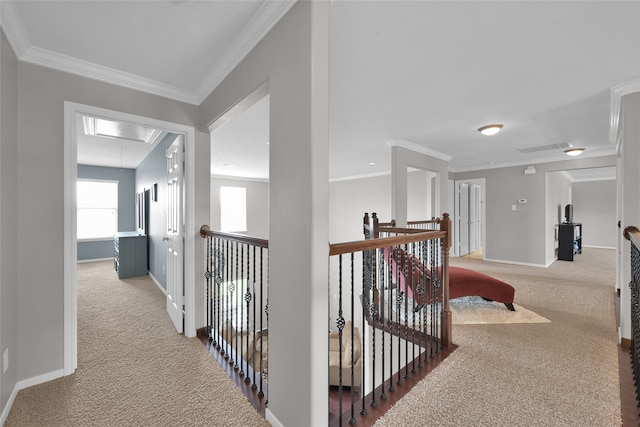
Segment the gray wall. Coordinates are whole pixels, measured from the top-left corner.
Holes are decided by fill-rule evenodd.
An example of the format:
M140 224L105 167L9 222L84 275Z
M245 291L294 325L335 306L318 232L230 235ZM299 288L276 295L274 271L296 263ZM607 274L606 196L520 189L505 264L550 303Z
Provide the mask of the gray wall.
M331 182L329 188L330 199L329 203L330 243L339 243L363 239L363 218L365 211L371 215L374 211L383 222L392 219L391 208L391 174L382 176Z
M253 237L257 237L265 239L269 239L269 183L267 182L227 179L215 177L211 179L211 218L210 227L214 230L220 230L221 217L220 204L220 187L225 186L246 188L247 206L247 229L246 234Z
M391 151L392 162L391 201L392 215L399 226L405 226L407 221L408 168L412 167L433 172L439 176L440 182L438 190L440 194L436 201L435 211L446 209L448 205L448 173L449 162L444 160L410 150L400 146L392 146Z
M148 259L149 271L166 291L166 261L168 246L167 241L163 241L162 237L166 235L167 229L167 167L166 150L178 136L170 133L163 139L135 170L135 180L136 194L151 189L152 185L157 184L157 201L148 200Z
M16 59L2 31L0 31L0 177L0 356L8 349L9 365L6 373L0 368L0 412L5 409L9 398L17 382L18 362L18 260L17 255L18 237L17 219L18 189L18 136L17 119L18 97L18 67ZM42 223L36 222L34 228L39 228ZM20 335L28 339L28 335Z
M574 222L582 222L582 245L600 247L615 248L619 231L617 226L616 209L616 180L611 180L601 181L577 182L572 183L572 202L574 206Z
M525 166L520 166L455 173L455 179L460 180L480 178L486 178L486 230L485 259L545 266L548 262L547 257L548 228L546 190L546 172L553 172L565 170L607 166L616 166L615 156L600 157L576 159L539 164L535 164L537 173L533 175L524 175ZM529 203L522 205L517 203L519 198L526 198ZM514 203L517 207L516 211L510 210Z
M560 172L550 172L546 174L546 230L545 235L547 239L545 248L545 265L550 265L557 257L558 232L557 225L562 222L564 215L564 207L570 202L569 197L569 191L571 188L571 182Z
M82 165L78 165L78 178L95 179L101 179L114 181L118 181L118 231L135 231L135 171L132 169L124 169ZM77 258L79 261L84 260L92 260L113 257L113 240L98 240L96 241L85 241L77 243Z
M270 268L269 327L270 353L269 376L274 379L269 384L269 408L266 414L284 425L324 425L328 424L326 381L328 370L326 360L327 344L328 198L328 82L329 2L297 2L287 13L201 105L201 118L203 127L224 116L250 94L267 83L270 96L269 155L270 170L269 245ZM287 379L295 372L302 387L292 394ZM296 342L296 352L290 351L292 336Z
M621 222L622 231L629 226L640 226L640 169L638 165L640 161L640 116L640 91L622 96L619 131L620 143L620 151L622 155L617 172L617 177L619 181L618 217ZM617 285L620 292L620 336L628 340L634 339L631 323L631 290L628 284L631 280L630 257L631 245L620 237L619 254L620 272Z
M70 101L186 125L197 126L199 117L198 107L153 95L25 63L18 62L18 169L16 182L21 183L17 199L18 218L14 226L21 237L17 243L18 297L16 322L20 338L15 360L19 360L17 377L19 381L60 371L63 367L64 343L64 277L65 255L62 249L64 240L64 211L65 203L64 189L64 101ZM208 221L209 173L209 136L197 131L194 149L196 160L194 189L205 201L195 205L196 224ZM197 239L195 246L196 257L202 257L202 246ZM203 277L202 267L198 267L195 277ZM33 260L37 260L39 268L33 268ZM41 214L44 206L48 209L46 215Z

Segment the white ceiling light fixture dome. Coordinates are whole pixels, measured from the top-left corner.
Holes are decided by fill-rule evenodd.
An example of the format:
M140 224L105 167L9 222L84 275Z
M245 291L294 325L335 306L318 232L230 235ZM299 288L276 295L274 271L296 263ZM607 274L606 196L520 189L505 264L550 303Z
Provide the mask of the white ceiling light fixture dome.
M487 136L491 136L497 134L503 128L503 124L489 124L491 125L486 125L479 128L478 127L478 132L479 132L483 135Z
M577 156L583 153L585 150L584 148L572 147L565 150L564 149L564 153L570 156Z

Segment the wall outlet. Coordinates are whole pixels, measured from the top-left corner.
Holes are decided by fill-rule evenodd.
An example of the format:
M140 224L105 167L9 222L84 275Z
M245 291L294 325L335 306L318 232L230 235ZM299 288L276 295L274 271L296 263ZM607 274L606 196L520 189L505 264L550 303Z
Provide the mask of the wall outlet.
M517 205L512 205L512 211L516 211L517 209Z
M4 374L7 370L9 365L9 358L8 347L3 353L3 372Z

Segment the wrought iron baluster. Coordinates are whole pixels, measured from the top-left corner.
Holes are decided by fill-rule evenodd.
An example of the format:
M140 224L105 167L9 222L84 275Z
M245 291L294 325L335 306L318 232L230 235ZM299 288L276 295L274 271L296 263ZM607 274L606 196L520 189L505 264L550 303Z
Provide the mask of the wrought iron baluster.
M343 353L342 343L343 337L343 330L345 325L345 321L343 315L342 288L343 285L342 280L342 255L338 255L339 268L338 279L338 316L336 320L336 325L338 329L339 342L337 343L340 357ZM343 383L342 372L343 366L343 358L339 357L338 371L339 371L338 389L339 399L339 425L342 425L343 399Z
M379 262L380 270L380 276L382 279L382 291L380 294L380 304L381 310L380 314L381 330L381 393L379 397L383 400L386 399L385 386L385 329L386 323L385 310L390 316L390 314L385 308L385 300L387 291L391 292L391 281L392 273L391 269L386 262ZM392 247L384 248L387 252L389 261L391 261L392 253Z
M211 287L212 283L211 279L212 275L212 261L211 240L210 236L205 239L206 255L206 268L205 272L206 286L206 303L207 321L206 325L208 334L208 339L210 343L213 339L212 323L211 314L211 297L212 289Z
M354 342L355 337L354 308L354 288L355 284L354 271L354 261L355 253L351 252L351 279L350 283L351 287L350 292L351 313L350 317L351 321L351 353L350 357L351 363L351 380L350 385L351 399L349 424L354 424L355 422L354 412L355 402L355 396L354 383L355 385L354 351L355 347Z
M263 260L264 248L261 248L261 259L260 264L261 270L260 289L261 287L260 298L260 305L261 309L260 318L260 336L259 341L260 341L259 364L259 371L258 375L259 381L259 388L258 397L264 397L263 384L263 378L262 373L264 368L263 365L263 331L265 330L263 327L263 313L262 314L264 288L263 265ZM267 302L264 310L264 314L266 315L267 331L268 329L268 297Z
M366 360L367 355L365 341L366 335L364 326L366 321L365 314L366 309L370 312L373 301L373 295L372 290L373 286L371 269L372 265L372 250L362 251L363 263L363 272L362 293L364 300L364 304L362 312L362 319L363 331L362 329L363 344L361 350L362 369L361 374L361 389L362 391L366 390L366 380L365 382L367 365ZM367 413L365 405L364 393L360 392L362 396L361 401L360 415L364 415ZM374 321L373 316L372 314L371 317L372 321Z
M256 245L251 246L253 250L252 263L253 278L252 285L252 296L251 301L253 316L252 322L253 330L251 336L252 343L250 355L253 374L253 383L252 388L255 389L255 373L257 366L255 362L256 338L256 272ZM246 382L250 382L250 378L247 375ZM249 311L249 305L246 310Z

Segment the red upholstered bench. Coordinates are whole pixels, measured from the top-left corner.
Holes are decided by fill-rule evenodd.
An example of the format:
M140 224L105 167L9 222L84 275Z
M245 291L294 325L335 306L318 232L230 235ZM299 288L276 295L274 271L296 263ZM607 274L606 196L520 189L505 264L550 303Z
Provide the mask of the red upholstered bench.
M479 296L487 300L502 302L510 311L516 311L513 305L515 289L509 284L484 274L463 268L449 266L449 298L453 299L468 296ZM424 289L429 289L429 284L431 272L418 259L411 255L407 255L402 249L396 247L391 251L384 249L384 257L387 264L391 263L393 279L399 282L400 289L406 292L416 305L415 310L419 310L425 303L429 303L429 296L425 299L413 289L424 283ZM409 264L405 267L407 260Z
M449 269L449 297L452 299L467 296L479 296L487 300L497 301L505 304L510 311L516 311L513 305L515 290L511 285L484 274L463 268L450 266Z

